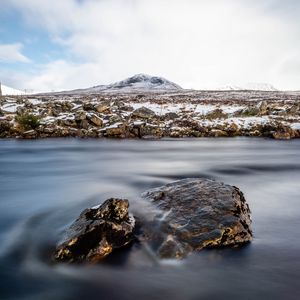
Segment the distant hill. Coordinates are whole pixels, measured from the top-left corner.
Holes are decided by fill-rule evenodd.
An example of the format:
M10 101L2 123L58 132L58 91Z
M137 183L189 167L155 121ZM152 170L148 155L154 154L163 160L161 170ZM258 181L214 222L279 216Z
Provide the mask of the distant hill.
M231 85L218 88L216 89L219 90L244 90L263 91L278 91L273 85L266 83L247 83L247 84L236 86L231 86Z
M80 93L78 94L105 92L139 92L162 91L172 91L183 90L180 86L162 77L152 76L144 74L138 74L124 80L107 85L100 85L89 88L60 92L64 94L71 93Z

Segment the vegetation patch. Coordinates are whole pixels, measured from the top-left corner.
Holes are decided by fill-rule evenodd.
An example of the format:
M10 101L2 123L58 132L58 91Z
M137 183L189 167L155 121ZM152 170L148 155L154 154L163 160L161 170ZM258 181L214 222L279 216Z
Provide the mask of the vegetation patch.
M217 119L224 119L228 118L228 114L224 113L222 109L217 108L217 109L214 110L205 115L205 118L210 120Z
M40 124L40 120L38 116L28 113L21 113L23 114L18 114L15 118L15 119L19 126L22 130L29 130L36 129Z
M235 112L234 117L245 117L258 116L259 114L259 109L258 109L255 107L248 107L248 108Z

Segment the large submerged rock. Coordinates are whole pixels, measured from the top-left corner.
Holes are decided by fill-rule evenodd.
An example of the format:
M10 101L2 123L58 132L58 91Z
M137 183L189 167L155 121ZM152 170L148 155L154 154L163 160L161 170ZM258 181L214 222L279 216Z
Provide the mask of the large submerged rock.
M70 227L63 240L58 246L54 255L54 258L59 261L72 262L80 262L84 261L93 262L98 262L112 252L114 249L122 247L128 244L134 240L134 232L135 222L133 217L129 216L128 211L129 204L128 200L114 198L110 198L98 207L86 209L81 213L79 217Z
M193 250L200 250L207 247L212 247L233 246L243 244L251 241L252 237L250 210L241 191L237 187L214 181L205 179L184 179L156 188L149 190L142 194L143 198L150 201L159 209L161 213L157 214L150 226L144 227L144 233L146 238L155 250L159 257L164 258L181 258L185 256Z

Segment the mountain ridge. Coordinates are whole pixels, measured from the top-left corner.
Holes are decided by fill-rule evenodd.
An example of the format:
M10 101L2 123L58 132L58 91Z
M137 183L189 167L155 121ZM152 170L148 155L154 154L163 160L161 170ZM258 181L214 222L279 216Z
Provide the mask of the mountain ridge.
M79 89L68 91L58 92L61 93L76 93L85 94L102 92L106 93L119 92L136 92L159 91L175 91L184 90L179 85L164 78L163 77L147 75L147 74L140 73L132 76L120 81L111 84L105 85L99 85L92 87L83 89Z

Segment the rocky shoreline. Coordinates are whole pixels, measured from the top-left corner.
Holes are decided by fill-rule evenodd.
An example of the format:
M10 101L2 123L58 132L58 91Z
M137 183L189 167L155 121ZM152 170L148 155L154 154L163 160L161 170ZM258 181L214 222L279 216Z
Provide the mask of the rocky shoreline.
M102 138L160 138L169 137L173 138L192 137L230 137L241 136L268 137L278 139L291 139L300 137L300 93L242 91L226 91L207 92L186 91L178 93L158 93L140 94L128 93L88 95L62 95L4 96L0 97L0 138L22 138L29 139L57 137Z

